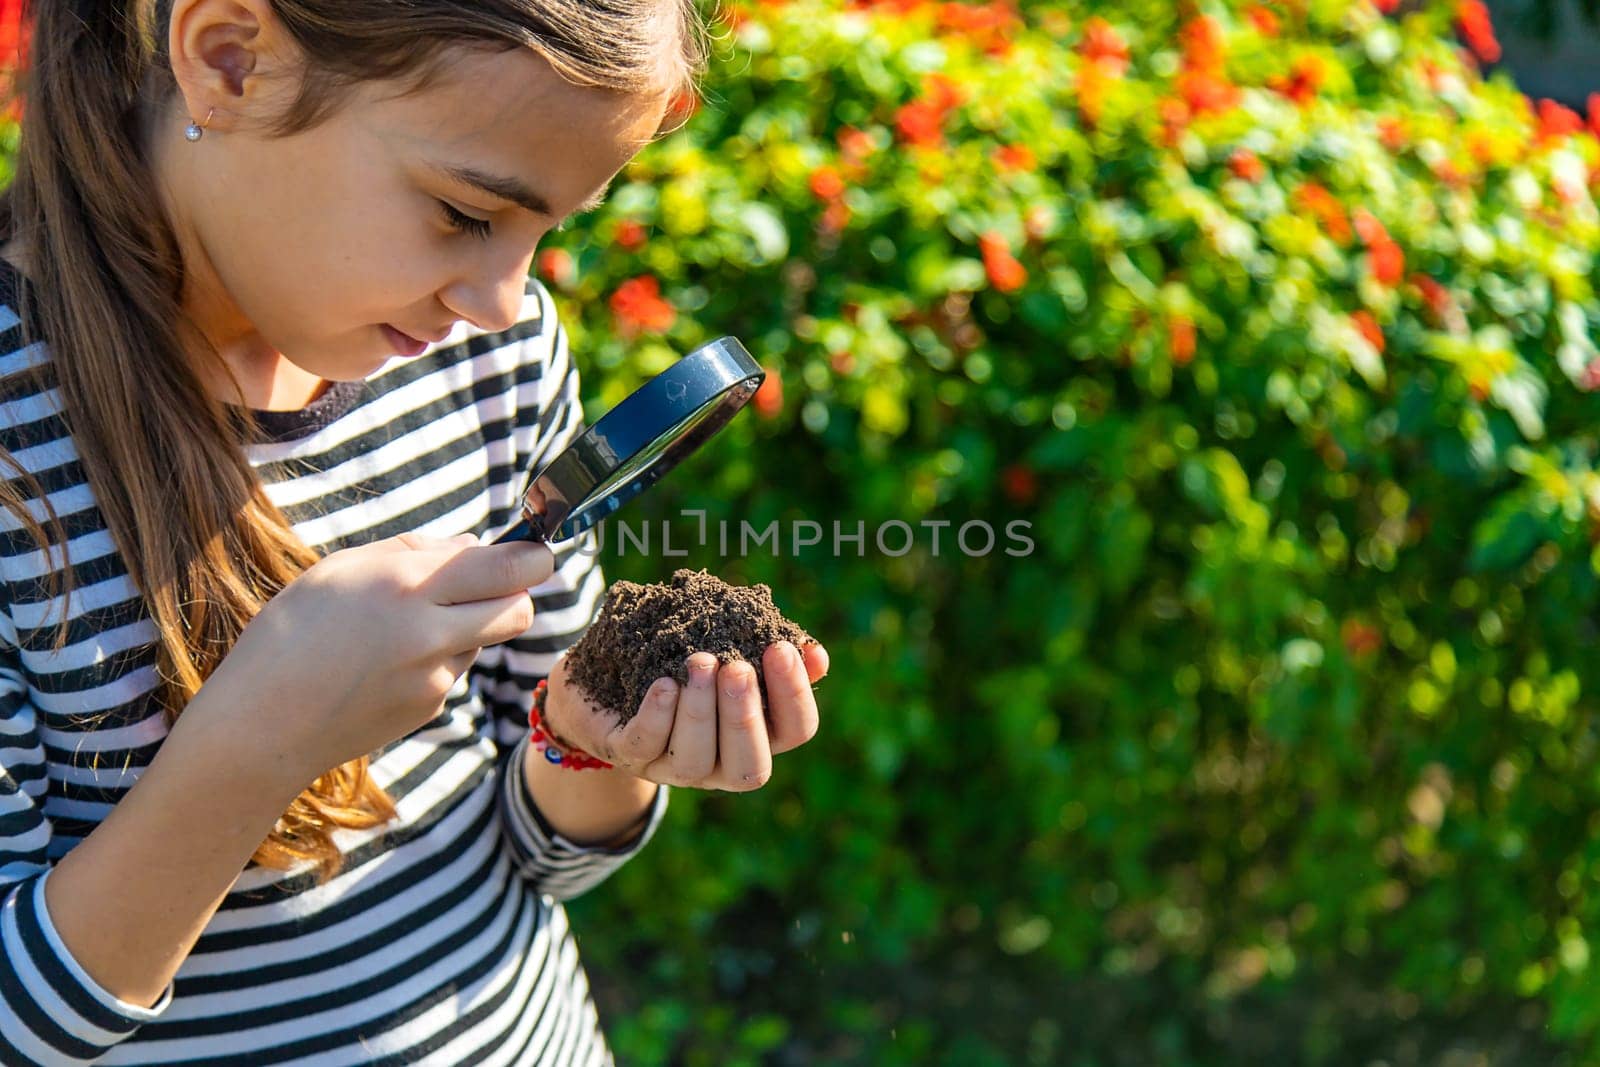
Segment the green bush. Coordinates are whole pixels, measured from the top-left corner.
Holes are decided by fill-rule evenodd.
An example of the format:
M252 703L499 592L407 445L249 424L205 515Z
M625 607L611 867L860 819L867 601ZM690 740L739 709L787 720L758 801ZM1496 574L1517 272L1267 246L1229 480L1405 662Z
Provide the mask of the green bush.
M670 523L682 560L608 544L610 575L653 581L682 563L773 586L781 605L831 647L822 734L751 797L677 793L672 819L649 851L578 910L617 1046L630 1062L1010 1062L1238 1062L1240 1004L1282 1059L1342 1063L1358 1048L1336 988L1379 997L1378 1031L1421 1015L1508 1031L1545 1020L1571 1056L1600 1047L1600 967L1586 940L1600 910L1600 767L1596 760L1599 354L1594 344L1597 145L1581 118L1480 78L1452 31L1482 52L1494 44L1478 8L1429 6L1397 20L1347 0L1264 6L981 7L908 1L846 9L801 1L735 10L707 102L687 128L631 165L608 205L541 255L540 268L560 296L597 414L682 350L725 331L745 339L782 387L622 519ZM715 527L805 519L867 528L867 544L719 552ZM957 526L1031 521L1033 553L970 555L952 547ZM1084 1003L1140 1020L1099 1046L1068 1038ZM918 528L914 551L894 558L871 542L889 519ZM923 521L950 521L938 556Z

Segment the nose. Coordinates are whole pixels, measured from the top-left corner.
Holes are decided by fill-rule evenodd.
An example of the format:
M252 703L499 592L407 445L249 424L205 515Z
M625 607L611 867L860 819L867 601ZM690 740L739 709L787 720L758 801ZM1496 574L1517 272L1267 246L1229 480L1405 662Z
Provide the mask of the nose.
M440 293L440 301L457 316L465 319L481 330L492 333L508 329L520 320L533 253L509 262L504 260L487 270L479 260L477 272L458 279Z

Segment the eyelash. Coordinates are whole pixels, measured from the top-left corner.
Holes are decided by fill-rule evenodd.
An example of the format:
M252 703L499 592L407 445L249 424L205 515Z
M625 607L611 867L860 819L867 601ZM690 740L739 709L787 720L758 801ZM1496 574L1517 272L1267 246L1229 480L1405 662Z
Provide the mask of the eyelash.
M442 199L439 203L449 224L457 230L480 239L487 239L491 232L491 225L488 221L469 216L461 212Z

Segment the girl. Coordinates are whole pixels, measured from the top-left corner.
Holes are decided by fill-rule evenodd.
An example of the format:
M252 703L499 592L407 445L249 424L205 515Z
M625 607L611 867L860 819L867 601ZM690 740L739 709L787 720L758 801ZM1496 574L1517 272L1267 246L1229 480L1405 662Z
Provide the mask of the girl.
M806 742L817 728L811 684L827 670L821 646L768 648L766 717L749 667L695 654L684 691L662 679L626 729L568 685L560 656L590 621L604 587L593 559L569 549L484 543L513 523L523 473L580 432L579 384L548 294L527 276L537 243L560 219L592 205L626 161L660 132L704 65L703 32L687 0L37 0L17 174L0 213L0 911L0 1063L590 1064L610 1060L560 901L598 884L646 843L664 815L667 784L749 791L768 780L772 755ZM588 770L576 751L557 764L528 743L528 708L539 680L549 732L613 766Z

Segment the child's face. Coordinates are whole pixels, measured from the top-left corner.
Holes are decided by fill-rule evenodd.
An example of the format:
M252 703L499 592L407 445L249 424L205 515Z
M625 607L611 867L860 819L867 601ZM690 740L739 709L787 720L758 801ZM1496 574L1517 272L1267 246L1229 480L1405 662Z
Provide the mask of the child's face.
M658 128L668 101L665 93L629 97L569 86L539 56L521 49L490 56L465 50L434 87L404 99L381 99L393 86L363 86L338 113L308 132L281 140L260 136L241 118L219 130L215 119L199 142L184 141L181 113L160 136L156 168L183 246L187 276L185 304L251 395L282 359L319 379L348 380L368 376L397 352L383 324L424 340L436 340L461 319L489 331L506 328L517 320L530 263L542 236L597 195ZM548 206L538 213L437 173L440 167L466 168L528 185ZM440 201L490 224L487 239L453 228Z

